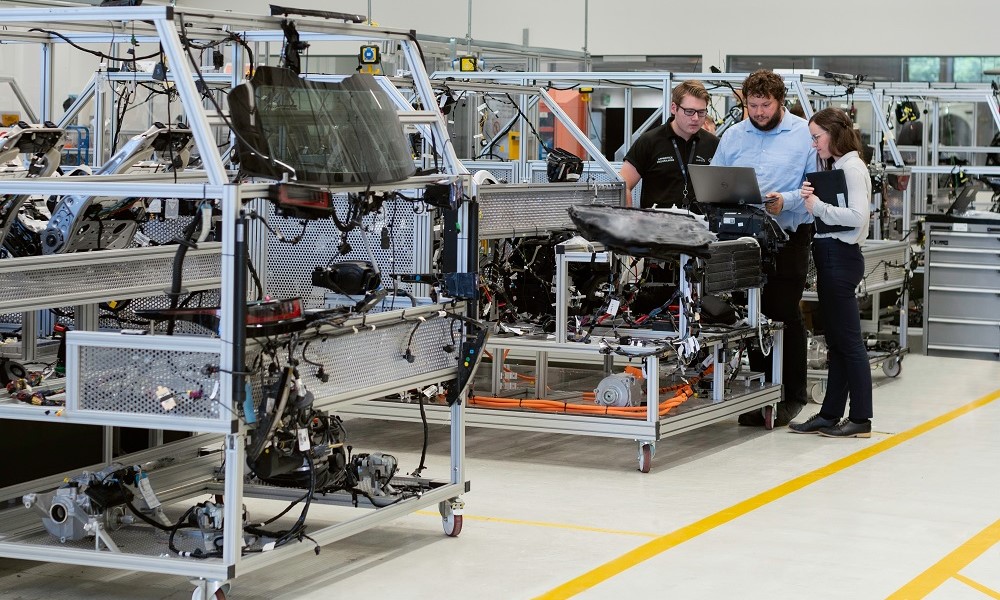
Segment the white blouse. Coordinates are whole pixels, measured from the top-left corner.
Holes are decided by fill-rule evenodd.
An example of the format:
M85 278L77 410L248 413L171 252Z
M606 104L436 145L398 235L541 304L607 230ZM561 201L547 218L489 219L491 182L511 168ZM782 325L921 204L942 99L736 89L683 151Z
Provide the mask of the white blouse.
M814 203L813 215L829 225L838 225L854 227L850 230L825 233L816 233L815 238L835 238L850 244L863 245L868 235L869 226L872 188L868 168L855 150L837 159L832 165L832 169L844 169L848 192L848 207L839 207L822 202Z

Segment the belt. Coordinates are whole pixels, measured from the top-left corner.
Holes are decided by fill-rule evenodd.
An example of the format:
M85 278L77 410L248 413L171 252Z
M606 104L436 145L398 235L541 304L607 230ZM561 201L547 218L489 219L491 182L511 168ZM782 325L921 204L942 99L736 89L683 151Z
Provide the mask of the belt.
M795 234L801 229L810 225L810 223L803 223L801 224L795 228L790 229L785 227L784 231L789 234Z

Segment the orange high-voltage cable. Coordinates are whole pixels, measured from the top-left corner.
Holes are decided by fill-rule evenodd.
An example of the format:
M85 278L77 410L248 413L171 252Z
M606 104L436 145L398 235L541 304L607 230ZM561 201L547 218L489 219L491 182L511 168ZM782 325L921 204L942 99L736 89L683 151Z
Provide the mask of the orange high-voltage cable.
M508 398L481 396L470 396L467 404L471 407L499 409L526 409L540 412L570 414L601 415L641 419L647 416L647 408L642 406L628 407L607 406L595 404L584 404L536 398ZM693 385L699 380L713 371L711 366L700 375L684 383L662 388L660 392L676 391L673 397L659 402L658 414L661 418L672 409L681 404L694 395ZM595 396L594 392L583 392L580 400L593 400Z

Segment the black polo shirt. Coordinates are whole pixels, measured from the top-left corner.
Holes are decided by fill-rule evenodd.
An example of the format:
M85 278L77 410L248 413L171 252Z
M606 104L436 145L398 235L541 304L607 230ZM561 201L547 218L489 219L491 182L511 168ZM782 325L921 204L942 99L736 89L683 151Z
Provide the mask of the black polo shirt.
M655 205L660 208L677 206L684 207L684 191L685 176L678 162L679 157L683 161L685 166L690 163L702 165L709 164L719 143L719 138L703 129L692 135L691 140L685 140L675 133L671 125L675 117L671 116L668 122L648 131L641 135L625 156L625 160L632 164L641 177L641 186L640 207L649 208ZM688 172L688 200L693 202L695 195L691 186Z

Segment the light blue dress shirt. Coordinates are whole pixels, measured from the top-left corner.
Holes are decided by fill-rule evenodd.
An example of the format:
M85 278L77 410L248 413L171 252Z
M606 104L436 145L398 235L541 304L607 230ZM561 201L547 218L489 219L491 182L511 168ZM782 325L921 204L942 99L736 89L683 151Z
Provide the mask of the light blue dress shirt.
M806 121L784 110L784 115L779 125L770 131L762 131L756 128L748 118L727 129L722 136L711 164L721 166L747 166L755 169L761 193L780 192L783 198L783 211L774 218L783 229L793 232L800 224L812 222L813 218L805 208L800 192L805 174L818 169L817 157Z

